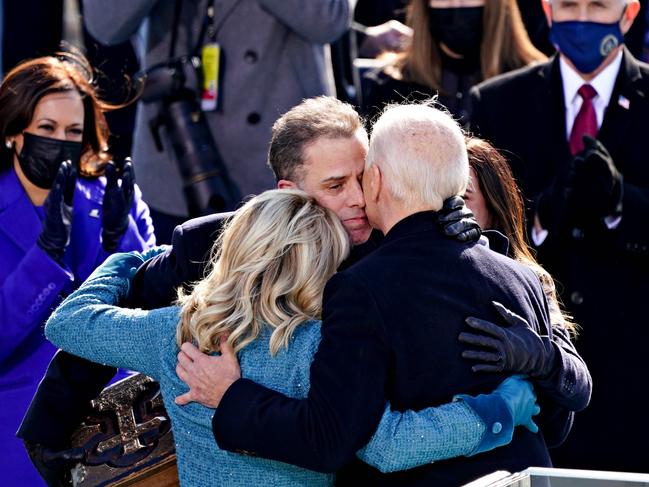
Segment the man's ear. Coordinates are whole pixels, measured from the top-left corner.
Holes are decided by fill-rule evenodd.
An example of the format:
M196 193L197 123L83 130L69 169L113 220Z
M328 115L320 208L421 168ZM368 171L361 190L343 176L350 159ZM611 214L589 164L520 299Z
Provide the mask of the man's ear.
M292 181L283 179L282 179L277 182L277 188L280 189L298 189L298 188L297 184Z
M538 0L541 2L543 11L545 15L547 24L551 27L552 21L552 9L551 2L548 0Z
M623 34L626 34L629 30L635 19L638 14L641 7L638 0L631 0L627 3L621 22L620 27Z
M370 175L370 184L369 192L370 190L369 198L374 202L378 201L382 188L382 174L381 170L379 166L375 164L369 167Z

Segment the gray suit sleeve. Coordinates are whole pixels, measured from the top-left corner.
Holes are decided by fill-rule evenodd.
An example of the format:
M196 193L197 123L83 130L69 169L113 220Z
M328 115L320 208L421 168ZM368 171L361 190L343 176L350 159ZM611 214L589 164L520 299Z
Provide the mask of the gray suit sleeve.
M108 2L101 0L83 0L83 16L85 25L91 35L101 43L107 45L117 44L128 40L138 29L151 10L160 0L112 0Z
M349 28L355 0L314 0L307 2L300 0L258 0L259 4L268 12L299 35L311 42L323 44L335 41Z

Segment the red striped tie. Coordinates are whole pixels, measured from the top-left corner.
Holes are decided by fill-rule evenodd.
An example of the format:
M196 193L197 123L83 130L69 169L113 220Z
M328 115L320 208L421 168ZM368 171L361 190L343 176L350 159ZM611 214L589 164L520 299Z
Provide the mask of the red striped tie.
M589 84L584 84L579 88L578 93L582 98L583 101L580 110L575 118L572 130L569 139L569 146L572 154L574 155L583 150L583 135L588 135L594 138L597 136L598 130L596 113L593 105L592 100L597 94L596 90Z

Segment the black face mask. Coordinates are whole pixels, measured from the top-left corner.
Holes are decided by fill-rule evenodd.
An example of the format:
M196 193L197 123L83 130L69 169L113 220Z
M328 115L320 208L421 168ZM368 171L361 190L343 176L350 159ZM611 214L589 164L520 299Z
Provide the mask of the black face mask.
M43 189L51 189L61 163L67 160L71 161L74 168L79 168L82 146L82 142L68 141L39 136L25 132L23 136L23 146L21 152L17 155L21 169L28 180L36 186Z
M483 13L484 7L468 7L466 8L429 8L429 27L431 34L435 40L446 45L451 51L462 56L468 60L479 60L483 29Z

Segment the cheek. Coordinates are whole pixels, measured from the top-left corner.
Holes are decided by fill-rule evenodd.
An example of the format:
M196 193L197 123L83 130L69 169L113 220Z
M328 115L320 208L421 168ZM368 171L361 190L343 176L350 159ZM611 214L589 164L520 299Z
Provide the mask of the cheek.
M318 192L310 193L315 199L318 204L323 207L330 209L340 217L340 213L342 209L344 199L337 196L333 196L320 191Z

